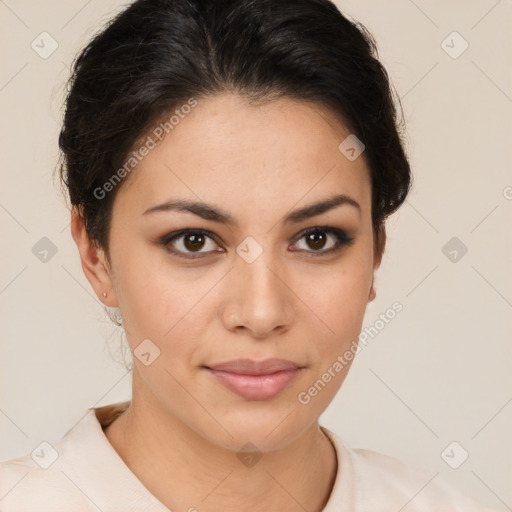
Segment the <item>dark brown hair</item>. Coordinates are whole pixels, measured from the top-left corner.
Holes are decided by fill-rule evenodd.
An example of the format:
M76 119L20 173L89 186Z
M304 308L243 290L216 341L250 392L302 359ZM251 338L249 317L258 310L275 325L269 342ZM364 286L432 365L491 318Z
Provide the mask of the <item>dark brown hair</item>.
M59 137L61 182L69 193L71 204L80 211L90 238L109 255L109 232L113 202L120 185L100 198L96 192L124 165L130 153L154 125L192 98L198 100L223 92L236 92L255 102L283 96L327 105L365 146L364 156L371 172L372 192L372 221L376 240L383 229L385 219L403 203L410 188L411 174L401 135L403 120L398 120L394 100L394 92L385 69L378 59L376 43L363 24L348 20L329 0L137 0L110 21L77 56L69 82L62 129Z

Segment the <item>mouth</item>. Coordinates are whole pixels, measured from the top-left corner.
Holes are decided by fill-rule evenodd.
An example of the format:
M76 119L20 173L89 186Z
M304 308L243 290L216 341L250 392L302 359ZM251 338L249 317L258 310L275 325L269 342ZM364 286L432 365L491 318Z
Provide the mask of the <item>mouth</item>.
M268 400L273 398L283 391L297 376L305 368L293 362L281 359L269 359L259 362L246 359L241 359L215 365L203 367L219 382L230 391L247 400Z

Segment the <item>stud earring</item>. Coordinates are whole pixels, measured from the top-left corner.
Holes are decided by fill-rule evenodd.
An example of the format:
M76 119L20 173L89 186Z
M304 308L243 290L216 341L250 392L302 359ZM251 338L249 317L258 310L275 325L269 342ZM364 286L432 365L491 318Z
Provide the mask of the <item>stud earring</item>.
M104 297L108 296L107 295L106 291L105 293L104 291L102 295L104 296L102 297Z

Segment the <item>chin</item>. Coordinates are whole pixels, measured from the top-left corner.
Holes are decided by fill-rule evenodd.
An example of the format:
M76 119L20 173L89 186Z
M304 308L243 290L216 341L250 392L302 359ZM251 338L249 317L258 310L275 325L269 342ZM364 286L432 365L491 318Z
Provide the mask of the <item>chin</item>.
M216 424L215 428L201 434L214 444L223 448L238 452L246 443L252 443L262 452L274 451L285 447L298 437L319 418L304 416L304 412L297 406L290 406L290 398L286 403L283 401L273 407L270 402L250 402L224 415L211 411L213 415L221 425Z

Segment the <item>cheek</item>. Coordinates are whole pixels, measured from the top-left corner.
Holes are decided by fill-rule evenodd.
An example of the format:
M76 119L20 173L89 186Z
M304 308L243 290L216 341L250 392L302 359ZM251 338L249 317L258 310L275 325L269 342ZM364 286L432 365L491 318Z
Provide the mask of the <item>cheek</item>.
M170 271L151 261L151 254L138 252L134 246L130 251L119 250L116 265L115 285L118 302L123 315L123 324L132 347L146 338L160 340L185 313L185 306L183 298L187 296L186 291L180 287L180 280L175 278Z
M301 296L307 297L306 303L315 318L315 323L318 323L317 340L315 348L319 360L325 365L342 353L357 339L362 327L363 320L367 305L373 270L371 259L362 254L354 253L353 257L342 262L339 266L335 266L327 273L317 273L314 279L307 279L309 286L303 281Z
M330 272L328 277L320 279L314 288L315 292L311 296L310 309L317 314L320 319L318 329L315 329L314 342L309 347L312 362L310 375L296 396L302 412L318 417L331 402L343 383L354 360L367 303L372 274L372 265L364 258L355 258L349 262L347 260L337 271Z
M364 313L368 300L368 296L372 279L372 267L368 259L354 257L349 260L343 261L338 265L333 266L328 272L321 273L317 272L315 276L309 276L306 282L303 277L303 296L307 298L307 302L311 309L323 318L329 319L333 326L341 327L348 325L353 321L357 322ZM342 333L344 329L333 329Z
M187 365L201 339L200 332L204 329L206 314L204 310L205 297L215 283L215 279L202 280L195 278L191 272L174 268L170 265L162 265L161 261L151 263L151 259L141 259L134 253L128 257L124 257L118 264L118 282L115 287L123 317L123 323L130 348L133 352L143 340L150 339L160 350L159 362L168 367L176 368ZM145 261L144 266L139 263Z

